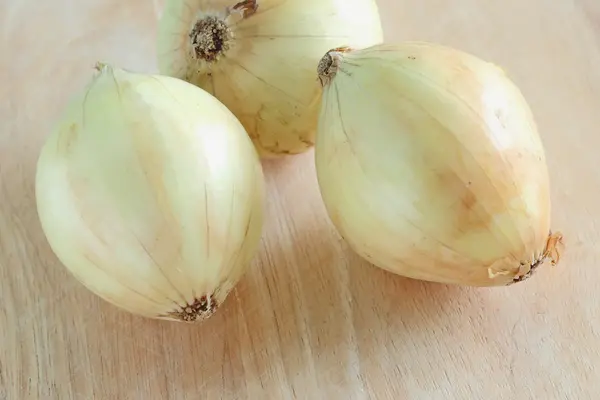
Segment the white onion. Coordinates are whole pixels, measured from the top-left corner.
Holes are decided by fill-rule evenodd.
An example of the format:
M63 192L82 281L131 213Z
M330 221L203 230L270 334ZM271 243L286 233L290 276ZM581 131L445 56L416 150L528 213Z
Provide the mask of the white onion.
M383 35L377 6L375 0L248 0L239 2L228 0L167 0L160 22L158 38L159 68L161 73L189 81L212 93L228 107L240 120L253 140L261 156L270 157L304 152L313 146L320 98L320 87L314 73L314 66L326 51L339 45L368 46L381 42Z
M561 236L550 232L551 205L548 174L544 151L531 110L520 91L501 69L472 55L436 44L407 42L399 44L378 45L363 49L339 49L327 53L319 66L319 75L323 84L323 99L315 149L319 187L331 220L352 249L375 265L398 274L416 279L477 286L504 285L523 280L548 258L557 259L556 246Z
M218 100L195 86L174 78L130 72L104 65L86 88L70 101L55 130L47 139L38 161L36 183L37 208L44 232L53 251L69 271L86 287L107 301L130 312L148 317L187 321L204 320L215 311L242 276L258 247L263 221L263 178L258 156L242 125Z

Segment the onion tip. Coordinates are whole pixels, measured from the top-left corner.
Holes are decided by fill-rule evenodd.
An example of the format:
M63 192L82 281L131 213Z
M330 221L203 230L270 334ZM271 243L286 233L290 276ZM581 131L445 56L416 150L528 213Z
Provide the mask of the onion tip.
M531 277L540 266L550 259L551 266L556 266L559 262L561 253L564 248L563 237L562 233L558 232L554 233L550 232L546 244L545 248L542 254L530 264L528 269L521 274L521 272L527 264L522 264L517 274L508 285L524 281Z
M202 60L208 63L211 63L219 60L223 54L229 50L233 36L231 29L224 20L215 16L208 16L198 20L190 31L189 36L190 42L194 57L198 60Z
M318 76L321 83L323 87L329 84L335 77L340 67L343 56L343 53L347 53L353 51L353 49L346 46L330 49L321 59L318 64L317 71Z
M561 232L554 233L550 232L549 236L544 253L544 258L550 258L552 266L554 266L558 264L560 260L560 254L564 249L565 246L563 240L563 236Z
M101 72L102 72L108 69L111 69L111 67L109 64L99 61L95 63L94 68L96 71Z
M258 9L258 4L257 0L243 0L235 4L231 9L232 11L236 11L240 12L243 18L247 18L255 14Z
M214 294L208 295L209 296L204 295L194 299L194 301L183 306L178 306L178 309L159 316L159 318L191 323L196 322L201 322L212 316L216 311L219 306L219 303Z

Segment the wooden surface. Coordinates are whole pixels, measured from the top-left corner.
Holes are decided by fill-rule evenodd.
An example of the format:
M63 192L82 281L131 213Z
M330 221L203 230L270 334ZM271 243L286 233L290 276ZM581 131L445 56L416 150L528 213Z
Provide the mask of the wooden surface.
M269 186L268 219L259 256L240 285L213 319L199 327L136 318L103 302L76 283L53 256L41 232L34 205L34 166L40 146L68 95L84 84L91 74L90 66L99 59L144 71L154 71L155 6L149 0L85 0L0 0L0 399L424 399L428 400L471 399L597 399L600 395L600 339L599 282L600 149L600 3L596 0L453 0L380 0L388 39L432 40L459 47L503 66L523 90L537 118L547 152L552 182L554 227L565 233L567 250L558 268L547 267L528 282L503 289L470 289L423 283L396 277L368 265L351 253L332 230L320 201L314 174L312 153L268 164L265 169Z

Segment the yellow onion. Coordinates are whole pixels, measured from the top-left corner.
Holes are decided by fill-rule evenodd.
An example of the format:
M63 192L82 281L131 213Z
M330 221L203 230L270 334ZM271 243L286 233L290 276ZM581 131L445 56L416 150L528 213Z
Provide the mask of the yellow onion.
M183 321L201 321L212 315L241 277L257 249L263 224L263 176L258 156L242 125L217 99L193 85L171 77L130 72L103 64L88 86L70 101L56 128L47 139L41 151L37 167L36 184L37 209L43 230L54 253L78 281L103 299L127 311L147 317Z
M226 105L241 121L263 158L304 152L313 146L319 108L320 86L314 74L314 66L326 51L342 44L363 47L381 42L383 37L376 0L167 0L158 26L158 64L161 73L186 80L210 92Z
M428 281L475 286L505 285L524 280L548 258L557 262L560 234L551 232L549 179L543 146L531 111L521 92L499 67L462 51L432 43L406 43L371 46L363 49L338 48L326 53L317 69L323 86L323 98L315 147L316 166L320 191L331 221L352 249L374 265L403 276Z

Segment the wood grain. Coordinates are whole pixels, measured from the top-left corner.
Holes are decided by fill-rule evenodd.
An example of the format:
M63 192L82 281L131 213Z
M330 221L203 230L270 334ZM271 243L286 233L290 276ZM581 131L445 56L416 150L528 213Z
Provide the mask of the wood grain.
M471 289L424 283L401 278L374 268L351 253L332 228L320 202L311 153L264 165L268 183L268 217L260 252L247 275L217 315L203 326L190 326L137 318L104 303L75 282L50 251L37 220L33 188L35 164L40 146L69 95L88 80L97 59L144 71L154 71L155 8L153 2L104 0L70 1L1 0L0 4L0 258L0 399L425 399L429 400L474 399L597 399L600 394L600 355L599 266L600 142L600 3L595 0L501 0L380 0L388 40L431 40L468 50L502 66L521 87L536 116L547 152L551 176L554 226L565 234L567 251L558 267L548 267L525 283L502 289Z

